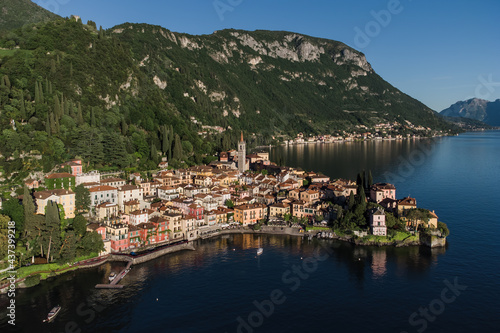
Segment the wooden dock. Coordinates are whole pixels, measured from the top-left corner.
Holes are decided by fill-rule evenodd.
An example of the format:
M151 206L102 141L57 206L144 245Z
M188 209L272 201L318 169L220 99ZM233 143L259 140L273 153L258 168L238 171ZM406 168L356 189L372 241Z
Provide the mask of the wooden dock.
M129 271L132 265L132 261L129 261L125 269L120 272L109 284L98 284L94 287L97 289L121 289L125 286L121 285L117 285L126 275Z

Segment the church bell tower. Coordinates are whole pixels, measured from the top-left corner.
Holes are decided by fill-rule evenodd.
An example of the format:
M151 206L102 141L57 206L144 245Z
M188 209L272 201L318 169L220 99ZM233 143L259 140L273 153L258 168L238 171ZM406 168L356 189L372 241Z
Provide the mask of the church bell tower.
M245 171L246 167L246 143L244 140L243 136L243 132L241 132L241 137L240 141L238 145L238 169L240 173L243 173Z

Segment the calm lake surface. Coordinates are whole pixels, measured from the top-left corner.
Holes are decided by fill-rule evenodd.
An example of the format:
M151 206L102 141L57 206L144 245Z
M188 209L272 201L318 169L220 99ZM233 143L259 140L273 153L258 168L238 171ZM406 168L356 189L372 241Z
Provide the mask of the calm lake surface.
M389 181L396 185L398 198L410 195L417 198L418 206L435 210L441 221L447 222L451 232L446 249L356 247L340 242L314 242L286 236L264 236L244 235L226 236L196 243L197 251L175 253L137 266L122 280L126 288L116 291L94 289L95 284L105 282L109 273L124 266L119 263L106 264L98 268L68 274L43 282L33 289L19 290L16 298L17 314L15 329L6 323L7 296L0 296L0 332L7 332L478 332L498 332L500 328L500 195L500 131L465 134L455 137L436 139L312 145L272 148L271 156L283 155L288 165L322 172L334 178L355 178L358 171L371 169L375 182ZM51 307L57 304L63 305L62 311L52 324L41 323ZM260 242L264 248L263 256L255 257Z

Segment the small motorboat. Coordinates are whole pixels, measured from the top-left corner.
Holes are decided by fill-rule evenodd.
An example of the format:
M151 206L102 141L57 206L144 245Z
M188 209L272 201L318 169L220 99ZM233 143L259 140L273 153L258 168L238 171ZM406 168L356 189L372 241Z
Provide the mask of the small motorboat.
M262 254L263 254L263 248L258 248L257 253L258 256Z
M43 322L49 322L53 321L60 311L61 310L61 306L57 305L59 306L54 307L48 314L47 319L43 320Z
M109 276L109 281L111 282L116 278L117 274L114 272L112 272Z

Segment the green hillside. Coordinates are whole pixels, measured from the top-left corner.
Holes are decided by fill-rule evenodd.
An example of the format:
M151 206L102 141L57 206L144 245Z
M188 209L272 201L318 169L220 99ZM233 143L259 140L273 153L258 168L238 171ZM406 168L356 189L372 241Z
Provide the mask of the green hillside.
M227 30L204 36L191 36L171 32L158 26L126 24L104 31L90 21L86 24L72 19L58 19L5 34L0 39L0 140L5 143L0 149L0 170L13 181L25 177L33 170L50 170L55 164L76 156L82 157L91 167L153 169L163 154L175 166L209 161L217 151L234 148L240 131L244 131L250 145L268 144L278 137L289 138L300 132L312 134L340 134L344 131L365 131L380 122L393 122L401 133L412 133L414 126L430 127L435 131L450 131L450 126L423 104L397 90L375 73L363 55L341 43L285 32Z
M9 30L21 27L26 24L44 22L58 18L59 16L41 7L29 0L0 0L0 30Z

